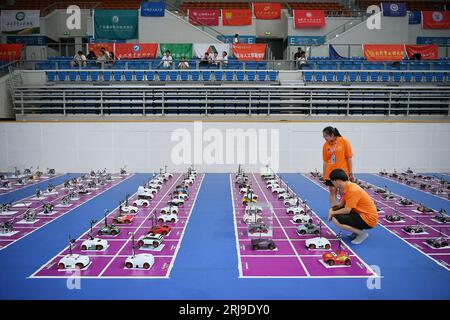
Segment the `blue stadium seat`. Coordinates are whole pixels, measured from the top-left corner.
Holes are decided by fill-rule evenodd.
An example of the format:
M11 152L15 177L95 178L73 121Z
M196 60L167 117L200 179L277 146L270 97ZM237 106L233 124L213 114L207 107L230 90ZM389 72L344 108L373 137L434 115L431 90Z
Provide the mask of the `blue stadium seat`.
M361 82L367 82L368 78L368 72L363 71L359 72L360 83Z
M327 71L326 73L325 71L325 77L327 82L333 82L334 80L334 72Z
M76 81L77 79L77 75L79 74L75 71L70 71L68 72L69 74L69 80L72 81Z
M88 76L88 72L86 71L80 71L79 74L80 81L87 81Z
M444 73L442 72L436 72L435 75L436 82L443 82L444 80Z
M216 81L222 81L223 79L223 72L221 71L214 71L214 76ZM204 73L203 75L203 79L205 79L204 77Z
M345 72L341 71L337 71L336 74L336 81L341 82L345 81Z
M66 79L67 73L64 71L58 71L57 76L58 76L58 80L61 81L65 81Z
M135 71L135 75L136 81L143 81L144 79L144 71Z
M133 73L132 71L127 70L125 71L124 72L124 76L126 81L132 81Z
M103 70L102 76L103 74L103 80L106 81L111 81L112 72L108 70L104 71Z
M414 81L417 82L422 82L423 74L422 72L415 72L413 73Z
M317 82L322 82L324 77L324 73L320 71L319 73L319 71L314 73L316 83Z
M356 82L357 80L358 73L355 71L351 71L348 73L349 77L349 81L352 82Z
M380 77L382 82L388 82L390 81L390 77L389 72L380 72Z
M178 75L178 71L169 71L169 77L170 81L177 81Z
M211 77L211 72L209 71L201 71L202 79L204 81L210 81ZM217 72L219 71L214 71Z
M158 77L159 81L166 81L167 77L167 71L158 71Z
M403 73L404 79L404 81L407 82L411 82L412 78L412 73L410 72L405 72Z
M180 80L183 81L187 81L189 77L189 72L187 71L180 71Z
M303 71L304 79L305 82L309 82L312 81L313 72L311 71Z
M244 77L245 75L244 71L236 71L236 79L239 81L244 81Z
M258 65L258 69L262 70L266 70L267 68L267 63L263 61L260 61L256 64Z
M113 77L115 81L121 81L123 72L121 71L113 71Z
M272 70L270 71L268 71L269 82L270 81L277 81L278 75L278 71Z
M147 71L145 72L147 81L154 81L155 77L155 71Z
M89 74L91 81L98 81L99 77L99 73L100 75L99 71L92 71L90 72L89 73Z
M393 81L396 82L401 82L402 74L401 72L393 72Z
M225 71L225 77L226 81L233 81L234 79L234 72L232 71Z
M425 81L428 82L433 82L433 73L428 72L424 74L425 76Z
M47 81L55 81L56 73L55 71L47 71L46 73L47 77Z
M369 77L371 82L376 82L378 81L379 73L377 72L370 72Z
M198 71L191 71L191 77L192 81L198 81L200 77L200 72Z
M254 81L256 77L256 71L248 71L247 74L247 80L250 81Z
M265 81L267 76L267 71L258 71L257 74L258 81Z

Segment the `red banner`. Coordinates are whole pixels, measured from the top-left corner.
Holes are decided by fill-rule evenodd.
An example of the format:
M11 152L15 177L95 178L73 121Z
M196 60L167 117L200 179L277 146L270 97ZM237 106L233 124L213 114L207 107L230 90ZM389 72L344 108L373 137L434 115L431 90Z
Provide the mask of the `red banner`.
M256 61L263 60L265 55L266 49L267 44L233 44L232 47L233 54L235 58L239 60L243 60Z
M297 29L304 28L319 27L323 27L326 25L325 16L325 10L294 10L293 18L294 16L294 28Z
M121 43L115 43L115 56L120 59L150 59L156 58L158 48L158 44L148 43L139 44Z
M252 23L252 11L248 9L222 9L222 22L223 26L238 26L251 25Z
M421 60L435 60L439 59L438 49L438 45L405 45L405 48L408 58L411 58L414 54L419 53L421 54Z
M189 22L194 25L199 26L218 26L219 24L219 13L220 13L218 9L189 9L188 12Z
M281 3L261 3L253 2L253 11L256 18L257 19L264 19L268 20L279 19L281 18Z
M398 44L364 44L363 47L364 57L369 61L401 61L403 58L404 49L404 45Z
M450 11L422 11L422 28L425 29L450 29Z
M20 60L21 56L21 51L24 46L22 45L24 44L0 44L0 61L7 61Z
M94 51L97 57L99 57L101 53L100 50L103 46L104 47L106 51L115 53L114 52L114 43L89 43L88 46L88 51Z

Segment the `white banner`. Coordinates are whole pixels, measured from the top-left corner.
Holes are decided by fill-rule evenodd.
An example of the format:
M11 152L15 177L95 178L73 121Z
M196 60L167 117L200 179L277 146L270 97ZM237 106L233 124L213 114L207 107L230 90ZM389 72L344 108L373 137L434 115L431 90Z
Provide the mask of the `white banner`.
M230 54L230 44L211 44L199 43L195 44L194 42L193 47L193 51L196 57L201 58L204 56L205 52L207 52L211 55L213 55L213 53L217 51L219 55L219 57L222 57L222 51L226 51L229 56Z
M5 34L40 34L40 10L1 10L1 32Z

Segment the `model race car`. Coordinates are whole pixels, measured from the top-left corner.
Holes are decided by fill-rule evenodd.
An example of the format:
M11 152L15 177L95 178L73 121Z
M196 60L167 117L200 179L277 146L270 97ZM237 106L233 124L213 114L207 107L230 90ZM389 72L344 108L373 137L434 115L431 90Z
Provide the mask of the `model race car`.
M325 249L327 250L331 249L331 244L328 239L321 237L317 237L315 238L307 239L305 242L306 249L307 248L311 250L321 249Z
M160 234L149 234L142 236L138 241L138 246L141 247L149 247L151 246L155 248L159 247L162 243L164 239L164 237Z
M261 222L263 221L263 217L255 212L255 211L250 210L246 210L243 217L242 218L244 222L246 224L254 222Z
M422 233L424 232L424 228L420 225L408 225L403 228L404 231L410 234Z
M395 199L395 196L390 192L386 192L388 193L385 193L381 195L382 199L387 200L391 200Z
M259 196L251 192L246 194L245 194L242 199L243 206L244 205L246 205L250 203L256 203Z
M148 207L150 205L150 201L146 199L137 199L133 201L133 206L140 207Z
M107 215L109 211L110 210L105 210L104 217L104 225L97 231L97 235L101 236L104 235L110 235L115 236L119 234L120 232L120 228L114 225L109 225L107 221Z
M178 217L177 214L176 214L170 213L172 214L164 214L160 215L157 219L157 221L161 223L168 222L176 223L178 221Z
M328 252L324 254L323 254L322 258L324 262L328 264L329 266L340 265L345 265L350 266L351 264L351 259L348 253L342 250L340 250L336 252Z
M90 264L90 260L89 256L85 256L78 254L73 254L72 251L72 246L75 242L75 240L70 238L69 243L69 254L62 257L59 261L56 267L60 270L68 270L66 269L73 270L78 270L86 268Z
M160 213L163 214L178 214L179 210L178 207L173 205L171 205L161 208Z
M184 199L182 197L174 196L176 197L172 197L171 199L168 203L169 205L176 206L176 207L183 206L184 204Z
M400 201L400 204L406 206L412 205L413 203L412 201L406 198L402 198Z
M120 207L120 212L125 213L136 214L138 211L139 210L138 207L124 204L121 204Z
M392 222L398 222L403 220L403 219L400 215L396 214L391 214L393 215L386 215L385 218L387 221Z
M81 250L83 251L94 250L98 251L107 248L108 244L107 240L103 239L95 238L91 236L89 239L83 241L80 247Z
M292 217L292 221L296 223L313 223L313 220L311 216L307 214L296 214Z
M134 254L130 257L128 257L125 261L125 267L129 269L149 269L154 265L155 261L154 257L152 254L146 253L141 253L139 254Z
M275 242L271 239L266 239L260 238L258 239L252 239L251 241L251 245L253 250L262 250L267 249L272 250L276 249L276 247Z
M438 214L433 219L439 222L440 223L442 223L447 224L445 223L450 223L450 217L446 214L446 210L445 209L441 209Z
M149 229L150 230L146 233L149 234L160 234L164 236L170 233L171 229L171 227L167 225L162 225L158 224Z
M284 193L279 193L278 195L278 199L281 200L286 201L284 200L295 199L296 197L296 196L288 192L282 192Z
M272 193L277 194L286 193L286 189L285 189L281 187L274 187L276 188L272 188Z
M259 233L267 233L269 232L269 228L266 224L262 223L250 223L247 228L247 229L250 234Z
M300 225L296 228L296 232L299 236L300 235L312 234L319 235L319 227L316 225L312 223L305 223Z
M435 238L430 238L426 239L426 243L431 246L435 248L444 248L448 246L448 239L444 237L439 237Z
M434 210L430 208L425 206L426 205L421 204L418 208L417 206L417 211L424 213L433 213L434 211Z
M245 208L245 212L254 213L262 213L262 207L254 203L248 203L246 207Z
M119 214L119 215L113 218L113 223L116 224L131 224L134 219L134 216L132 215L127 215Z
M291 197L293 198L286 199L284 202L284 206L286 207L290 207L299 206L300 204L300 200L296 197Z

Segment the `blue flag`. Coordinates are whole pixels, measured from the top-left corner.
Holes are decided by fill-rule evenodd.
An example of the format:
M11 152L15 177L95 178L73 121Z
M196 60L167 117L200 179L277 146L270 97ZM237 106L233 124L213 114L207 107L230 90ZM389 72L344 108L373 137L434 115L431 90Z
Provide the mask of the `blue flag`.
M141 5L141 16L150 17L164 17L165 15L165 2L142 2Z
M331 44L329 46L329 58L330 60L334 60L345 59L344 57L340 56Z
M405 3L382 3L382 10L383 16L394 16L392 17L406 16L406 7Z
M410 25L415 24L420 24L421 22L421 11L408 11L409 19L409 23Z

